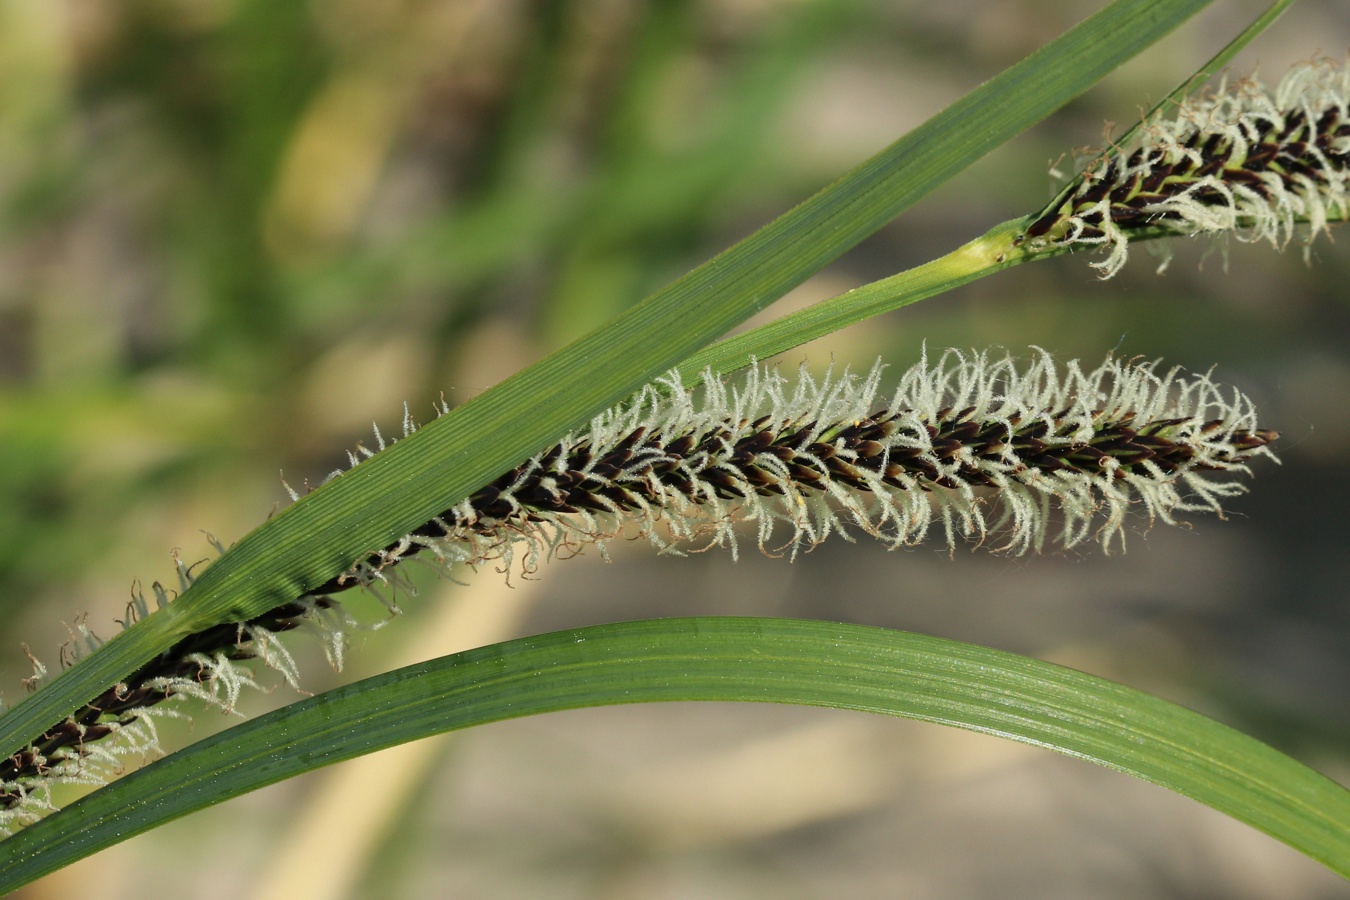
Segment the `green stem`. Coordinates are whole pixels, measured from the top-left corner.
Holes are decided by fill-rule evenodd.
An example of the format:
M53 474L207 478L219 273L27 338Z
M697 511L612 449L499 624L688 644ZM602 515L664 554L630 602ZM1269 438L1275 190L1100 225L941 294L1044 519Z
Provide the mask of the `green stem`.
M823 301L742 334L721 341L686 359L679 368L690 384L705 367L724 374L750 364L752 359L762 360L871 317L910 305L1020 263L1068 252L1058 247L1036 251L1015 242L1030 220L1018 219L1000 224L978 238L941 257L914 268Z

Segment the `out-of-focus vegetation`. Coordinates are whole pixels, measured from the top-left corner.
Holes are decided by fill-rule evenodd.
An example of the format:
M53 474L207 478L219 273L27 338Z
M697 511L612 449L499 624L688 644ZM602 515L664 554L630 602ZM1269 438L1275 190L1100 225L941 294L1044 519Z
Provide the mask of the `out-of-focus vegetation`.
M6 614L3 695L14 699L29 668L20 641L55 668L67 624L86 614L95 632L112 632L133 578L171 580L170 549L193 561L211 555L201 529L232 542L285 502L278 471L294 485L321 480L376 421L395 427L403 400L422 419L440 394L455 403L607 318L767 220L1095 7L1067 2L814 3L803 0L332 0L130 0L121 3L0 1L0 606ZM626 558L605 569L560 561L542 574L556 592L520 631L669 612L817 615L928 631L1065 661L1184 699L1344 777L1350 643L1342 561L1350 413L1350 262L1343 241L1316 243L1310 268L1292 251L1232 245L1229 260L1183 245L1163 278L1142 252L1109 284L1074 257L1025 267L820 343L812 358L913 360L923 339L935 346L1042 345L1062 356L1099 357L1113 347L1221 372L1253 390L1284 439L1284 470L1263 475L1236 522L1133 541L1129 558L1009 561L831 546L799 562ZM560 804L560 825L510 842L514 799L477 803L472 785L512 783L471 743L452 794L508 844L477 852L505 886L604 886L697 884L704 870L728 893L817 888L787 872L813 834L826 847L878 810L848 794L776 830L726 826L722 845L651 832L653 845L624 844L633 812ZM1044 126L1005 148L788 298L805 303L927 260L1007 218L1031 212L1049 196L1047 165L1075 147L1101 142L1104 119L1125 124L1226 40L1238 16L1225 3ZM1274 80L1287 62L1350 45L1350 11L1334 0L1306 0L1243 57ZM659 720L661 710L571 719L590 729L561 734L561 719L494 732L582 747L593 730L641 753L658 751L631 723ZM128 846L194 834L189 853L264 856L247 820L211 814L226 833L204 839L186 823ZM475 833L449 800L407 814L443 840ZM769 713L725 713L687 726L716 746L742 721L777 723ZM560 780L588 753L533 750L522 757ZM1189 883L1161 848L1137 850L1181 896ZM372 654L400 641L398 624L366 641ZM417 838L405 830L388 857L409 862ZM252 883L215 877L218 890L248 895ZM938 863L929 863L936 888L961 884ZM332 676L310 665L316 690Z

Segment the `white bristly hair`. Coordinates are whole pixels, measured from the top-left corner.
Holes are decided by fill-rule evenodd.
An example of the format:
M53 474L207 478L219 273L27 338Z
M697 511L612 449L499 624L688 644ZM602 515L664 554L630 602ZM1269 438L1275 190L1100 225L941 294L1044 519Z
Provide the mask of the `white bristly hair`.
M1221 501L1245 490L1230 474L1248 471L1244 459L1270 451L1240 441L1258 430L1253 405L1244 395L1204 376L1159 369L1157 363L1112 359L1086 370L1075 360L1061 367L1040 349L1022 366L1013 357L950 351L910 368L890 395L882 394L883 366L814 378L803 368L793 380L774 369L754 366L740 379L725 382L706 372L700 392L685 391L678 373L669 374L519 468L496 499L510 503L511 514L487 518L467 499L438 520L444 535L411 535L352 570L352 579L368 584L384 580L386 571L414 546L443 564L522 561L529 572L557 550L642 535L664 552L724 546L737 554L739 523L750 523L758 546L765 553L790 555L855 528L894 548L920 543L936 529L949 547L997 537L996 551L1022 553L1098 540L1107 550L1123 542L1128 513L1139 508L1148 522L1175 523L1180 512L1223 512ZM1066 466L1044 458L1088 447L1108 429L1140 431L1181 449L1183 463L1166 470L1148 458L1126 464L1108 453L1092 465ZM564 475L575 485L578 474L605 488L626 489L626 505L600 498L601 510L549 511L518 498L527 485L555 491ZM790 465L770 448L760 447L751 461L778 492L759 492L740 467L728 463L737 445L763 431L791 435L796 454ZM889 419L895 427L869 450L870 468L838 433L852 425ZM966 445L944 455L933 444L943 427L976 422L983 437L980 453ZM652 467L680 439L697 450L681 455L674 470L660 475ZM608 452L626 441L629 450L617 472L596 472ZM1041 455L1019 452L1014 440L1036 425ZM886 479L891 458L913 461ZM808 486L793 473L803 465L813 474ZM865 487L835 477L840 466Z
M1117 219L1122 203L1133 203L1133 221L1155 222L1178 234L1232 234L1241 241L1267 241L1280 250L1296 235L1324 232L1331 220L1344 220L1350 210L1350 67L1325 59L1294 66L1271 92L1253 78L1220 87L1217 92L1187 99L1142 129L1137 145L1143 152L1112 154L1111 194L1092 191L1092 202L1069 201L1051 239L1041 243L1101 245L1107 249L1106 259L1091 264L1109 278L1125 264L1131 231ZM1137 197L1138 188L1164 169L1173 170L1148 196ZM1099 164L1083 174L1078 196L1086 193L1103 174ZM1266 156L1278 146L1275 163L1249 164L1258 155ZM1212 171L1194 173L1208 162Z

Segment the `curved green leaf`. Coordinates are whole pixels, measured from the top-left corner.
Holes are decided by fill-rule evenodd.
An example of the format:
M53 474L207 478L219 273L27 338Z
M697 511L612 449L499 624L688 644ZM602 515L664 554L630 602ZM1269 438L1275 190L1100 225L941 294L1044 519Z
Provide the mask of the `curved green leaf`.
M1118 0L977 89L813 197L597 331L500 384L289 507L231 547L177 602L130 628L0 718L0 753L15 751L181 638L224 622L245 621L292 600L459 501L474 490L622 398L798 284L985 153L1051 113L1208 4L1209 0Z
M853 709L936 722L1046 747L1126 772L1184 794L1261 829L1344 875L1350 875L1350 792L1304 765L1214 720L1114 682L1007 652L894 630L814 621L753 618L685 618L594 626L507 642L400 669L300 702L221 733L125 777L0 843L0 891L8 890L135 834L215 803L304 772L403 742L484 723L559 710L642 702L705 700L774 702Z

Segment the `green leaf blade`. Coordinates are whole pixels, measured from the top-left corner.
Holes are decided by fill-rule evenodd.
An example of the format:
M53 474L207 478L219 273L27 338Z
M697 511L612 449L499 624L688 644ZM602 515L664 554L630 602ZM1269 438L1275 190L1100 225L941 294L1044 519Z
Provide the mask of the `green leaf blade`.
M1179 792L1260 829L1340 873L1350 877L1350 792L1291 758L1212 719L1122 685L1034 659L948 640L871 627L782 619L688 618L595 626L507 642L391 672L287 707L214 736L122 779L0 843L0 890L9 890L122 839L212 804L319 767L432 734L528 715L594 706L689 700L774 702L850 709L936 722L1048 748L1117 769Z

